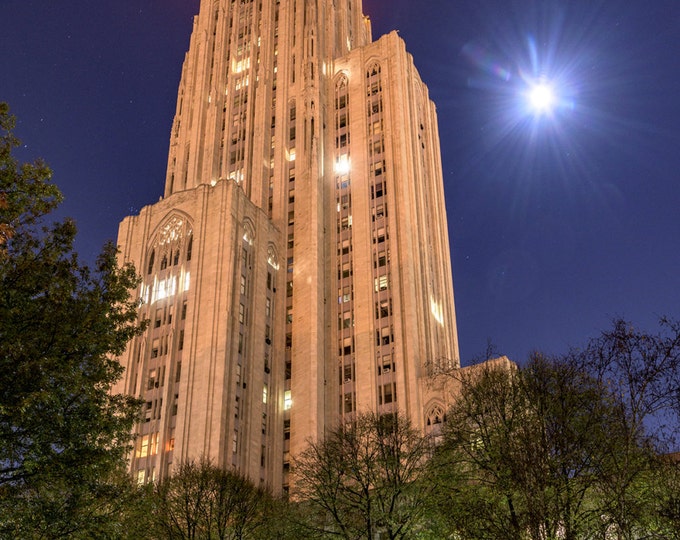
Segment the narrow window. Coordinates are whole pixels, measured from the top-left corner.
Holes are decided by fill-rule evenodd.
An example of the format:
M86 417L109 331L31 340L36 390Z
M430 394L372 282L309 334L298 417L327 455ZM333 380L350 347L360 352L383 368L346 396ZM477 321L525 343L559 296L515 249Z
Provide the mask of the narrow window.
M155 250L152 250L151 254L149 258L147 273L150 274L152 273L154 264L155 256Z
M186 255L186 261L190 261L192 257L193 236L190 236L188 241Z

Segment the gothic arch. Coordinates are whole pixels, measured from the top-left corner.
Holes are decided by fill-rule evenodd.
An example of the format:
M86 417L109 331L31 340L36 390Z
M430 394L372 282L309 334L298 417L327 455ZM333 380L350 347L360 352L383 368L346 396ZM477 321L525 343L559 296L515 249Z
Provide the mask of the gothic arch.
M173 210L158 225L151 236L146 252L146 274L152 274L158 265L160 270L178 264L182 251L187 244L191 243L193 232L193 226L191 218L184 212ZM187 260L191 259L189 254Z
M343 70L336 74L335 79L335 87L336 91L343 89L349 85L349 80L347 72Z
M426 410L425 421L426 429L432 429L436 426L442 424L446 422L446 417L445 408L443 404L437 401L431 403Z
M191 235L193 231L193 221L187 213L177 210L173 210L165 216L156 227L152 235L150 235L151 240L149 244L148 248L161 245L179 238L185 238Z
M267 248L267 259L269 264L275 269L279 269L278 258L278 254L276 249L274 245L270 243Z
M253 243L256 237L254 225L250 219L246 217L243 221L242 228L243 226L243 240L251 244Z
M377 76L381 74L381 65L377 59L370 61L366 64L366 78L371 78L369 77Z

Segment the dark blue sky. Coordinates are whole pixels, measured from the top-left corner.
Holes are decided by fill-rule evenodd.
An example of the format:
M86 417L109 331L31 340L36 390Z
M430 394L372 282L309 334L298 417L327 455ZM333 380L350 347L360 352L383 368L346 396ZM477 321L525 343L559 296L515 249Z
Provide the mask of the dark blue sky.
M557 354L606 328L613 317L623 316L642 328L653 329L659 316L680 316L680 3L676 0L524 0L364 0L364 11L372 17L375 37L398 28L438 108L462 362L483 353L489 338L499 351L521 362L533 348ZM116 238L118 221L157 200L163 189L168 141L181 65L199 0L118 0L110 3L79 0L0 0L0 100L7 101L20 121L16 132L25 143L21 158L45 157L67 199L59 214L74 216L79 226L78 251L91 261L106 240ZM556 81L561 102L551 115L536 117L525 110L524 87L537 75Z

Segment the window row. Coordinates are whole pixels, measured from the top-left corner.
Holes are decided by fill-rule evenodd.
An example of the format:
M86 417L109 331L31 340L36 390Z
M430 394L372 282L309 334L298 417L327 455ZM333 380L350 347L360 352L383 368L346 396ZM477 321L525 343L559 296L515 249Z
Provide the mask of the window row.
M179 248L170 250L170 252L163 253L159 265L159 270L164 270L171 266L175 266L179 264L181 256L181 252ZM154 249L150 253L147 265L147 274L152 274L155 269L156 259L156 250ZM185 262L191 261L193 245L193 235L189 236L185 250Z

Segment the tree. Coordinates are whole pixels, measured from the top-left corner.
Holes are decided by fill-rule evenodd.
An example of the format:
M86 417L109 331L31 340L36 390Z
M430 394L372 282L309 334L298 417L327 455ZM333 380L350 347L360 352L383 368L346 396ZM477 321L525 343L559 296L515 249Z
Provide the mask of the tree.
M676 454L669 456L662 456L653 472L650 494L653 512L652 520L654 529L658 533L657 537L666 540L680 540L680 455Z
M411 426L406 418L397 413L381 415L369 413L361 414L348 425L341 425L327 434L323 441L312 442L294 463L294 497L308 512L306 526L317 536L372 540L379 533L381 538L399 539L412 537L422 524L435 485L426 479L427 461L431 451L430 442Z
M0 521L0 534L19 538L101 536L111 524L111 516L121 512L121 489L132 489L123 474L126 454L131 444L131 428L139 413L139 402L129 397L109 393L123 371L114 357L122 353L128 341L141 330L136 321L136 304L128 295L138 282L133 266L118 267L116 246L106 245L93 270L80 262L72 247L77 229L71 219L45 227L43 220L61 200L61 193L51 181L51 172L42 162L20 165L11 153L19 144L12 132L14 122L6 104L0 104Z
M175 474L159 483L154 492L154 517L156 538L173 539L209 539L213 538L221 540L255 538L259 529L264 528L271 499L266 492L253 486L249 480L238 474L220 469L206 460L184 462L178 468Z
M639 330L623 319L614 320L611 330L603 331L600 336L590 341L585 349L573 351L567 355L567 360L575 363L609 388L616 394L624 408L628 424L627 429L632 440L642 436L660 452L679 442L673 438L678 436L678 418L680 408L680 323L664 317L659 322L660 330L656 333Z
M677 470L658 458L674 440L663 434L676 433L680 376L680 325L663 319L659 334L642 332L619 320L584 348L553 359L536 352L521 369L491 364L471 370L461 370L458 375L461 391L447 419L443 444L432 463L445 488L441 490L440 508L450 527L463 538L525 539L547 540L667 538L676 523L677 498L672 493Z
M494 366L469 374L463 382L461 395L449 414L444 432L445 442L433 463L448 488L442 490L440 505L451 526L462 538L491 539L573 540L604 537L609 525L605 518L609 502L601 489L611 473L611 451L624 443L620 427L624 421L620 404L604 385L572 363L535 354L523 369L516 369ZM647 455L643 447L638 447L638 456L642 461Z
M11 152L21 144L12 132L15 126L15 118L9 114L8 104L0 102L0 260L6 256L7 243L18 231L22 231L34 224L41 217L53 210L62 201L62 196L57 187L50 182L52 172L42 160L20 165Z
M619 539L633 539L639 537L640 531L649 529L655 501L650 495L654 490L653 482L663 478L652 473L655 456L664 454L678 442L678 417L680 407L680 323L662 317L657 334L634 328L628 321L618 319L613 322L612 329L591 340L583 350L576 350L567 355L566 361L576 364L594 378L615 397L620 408L617 438L607 437L602 450L607 452L608 467L602 477L601 490L607 504L603 515L607 516L609 532Z

